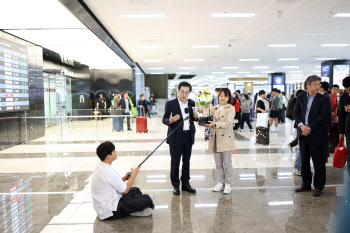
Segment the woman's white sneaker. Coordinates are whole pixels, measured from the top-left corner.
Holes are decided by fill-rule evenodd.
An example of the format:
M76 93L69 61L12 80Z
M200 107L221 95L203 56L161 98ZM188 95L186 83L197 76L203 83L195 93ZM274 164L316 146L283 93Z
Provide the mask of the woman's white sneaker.
M230 194L232 190L231 189L231 185L230 184L226 184L223 192L225 194Z
M214 192L218 192L224 190L224 185L222 183L218 183L214 188L213 190Z

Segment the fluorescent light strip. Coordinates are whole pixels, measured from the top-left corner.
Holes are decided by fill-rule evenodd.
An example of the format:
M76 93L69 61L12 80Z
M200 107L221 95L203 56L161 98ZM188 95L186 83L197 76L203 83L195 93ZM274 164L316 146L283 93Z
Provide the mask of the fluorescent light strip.
M239 61L260 61L260 59L239 59Z
M346 47L350 45L350 44L323 44L320 46L325 47Z
M150 73L153 74L165 74L163 73Z
M153 14L149 13L150 14L144 13L134 13L136 14L130 13L122 13L124 14L120 14L122 18L165 18L166 16L166 14L162 13L154 13L156 14L152 13Z
M185 62L199 62L204 61L204 59L184 59Z
M162 62L165 60L161 59L145 59L144 62Z
M270 67L268 66L254 66L253 69L267 69Z
M147 69L151 70L163 70L165 68L161 67L154 67L150 68Z
M315 68L321 68L321 66L315 66Z
M300 59L297 58L279 58L278 61L296 61Z
M296 69L300 67L298 66L283 66L283 68L288 69L295 69L296 67Z
M255 15L255 13L213 13L209 16L213 17L224 18L228 17L226 18L239 17L254 17Z
M224 77L229 78L237 77L237 75L227 75Z
M337 58L317 58L316 60L320 61L327 60L337 60Z
M212 74L225 74L225 72L212 72Z
M184 70L191 69L195 69L195 67L179 67L179 69Z
M296 47L296 44L269 44L268 47L285 48L283 47Z
M275 73L275 71L263 71L260 73Z
M222 69L239 69L239 67L222 67Z
M246 75L246 77L259 77L259 75Z
M302 73L304 71L289 71L289 73Z
M193 45L192 48L220 48L220 45Z
M315 73L321 73L321 71L312 71Z
M217 76L209 75L205 75L204 77L210 78L215 77Z
M350 17L350 13L338 13L333 16L334 17Z
M268 204L272 206L281 205L293 205L293 201L282 201L280 202L268 202Z
M148 49L153 48L157 49L164 48L164 46L162 45L140 45L142 46L138 46L138 48L147 48Z
M249 72L237 72L237 74L248 74L252 72L247 71Z

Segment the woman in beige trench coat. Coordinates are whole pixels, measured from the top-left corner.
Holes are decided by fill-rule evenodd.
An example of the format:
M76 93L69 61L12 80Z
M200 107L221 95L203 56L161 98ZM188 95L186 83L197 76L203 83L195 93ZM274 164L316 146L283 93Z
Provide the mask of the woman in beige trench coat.
M235 139L233 131L233 122L235 115L235 108L230 104L231 98L231 91L227 88L222 88L219 93L219 104L212 107L210 113L213 118L212 122L209 121L210 124L204 125L212 128L212 129L209 141L209 152L214 154L214 155L219 183L214 187L213 191L220 191L224 190L224 194L228 194L231 193L232 177L232 152L235 148Z

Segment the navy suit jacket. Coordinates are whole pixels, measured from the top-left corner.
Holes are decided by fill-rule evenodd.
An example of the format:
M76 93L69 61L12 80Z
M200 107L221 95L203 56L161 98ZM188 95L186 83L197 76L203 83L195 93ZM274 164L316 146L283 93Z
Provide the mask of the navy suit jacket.
M177 98L175 99L167 102L165 107L165 111L162 122L166 125L168 126L168 129L167 136L175 130L177 126L182 123L184 118L183 118L181 110L180 105ZM192 101L194 100L188 99L189 118L191 137L191 142L188 142L194 144L195 138L195 133L196 131L194 123L195 119L194 119L192 107L194 107L196 102ZM166 143L168 144L175 145L180 142L181 142L182 138L181 134L183 130L183 126L181 126L167 139ZM169 121L170 116L171 112L173 117L174 116L178 114L180 115L180 119L177 121L170 124Z
M310 134L305 137L310 137L312 144L316 145L323 146L322 144L327 143L328 138L329 118L329 114L331 110L331 105L328 96L320 95L322 94L317 93L311 105L308 117L308 125L311 129ZM301 122L305 125L305 116L307 107L308 93L304 92L299 95L296 102L294 112L294 116L297 126ZM300 127L298 127L298 138L303 137L300 132L302 132Z

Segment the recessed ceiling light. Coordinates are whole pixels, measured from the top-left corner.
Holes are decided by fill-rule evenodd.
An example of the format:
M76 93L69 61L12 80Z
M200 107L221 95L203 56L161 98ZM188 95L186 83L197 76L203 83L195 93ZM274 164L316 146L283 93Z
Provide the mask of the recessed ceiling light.
M346 47L350 45L350 44L323 44L320 46L325 47Z
M222 18L229 17L254 17L255 15L255 13L213 13L209 16L214 17L218 17Z
M153 74L165 74L163 73L150 73Z
M334 17L350 17L350 13L338 13L333 16Z
M269 44L268 47L275 47L279 48L284 47L296 47L296 44Z
M296 61L300 59L297 58L279 58L278 61Z
M212 74L224 74L226 72L212 72Z
M275 71L262 71L262 73L275 73Z
M222 69L239 69L239 67L222 67Z
M260 61L260 59L239 59L239 61Z
M180 67L178 68L184 70L189 69L195 69L195 67Z
M157 13L153 14L149 13L150 14L144 13L134 13L136 14L130 13L131 14L127 13L122 13L124 14L120 14L122 18L165 18L166 16L166 14L162 13Z
M163 70L165 68L161 67L154 67L150 68L147 69L151 70Z
M258 77L260 75L246 75L246 77Z
M289 73L302 73L304 71L289 71Z
M237 74L247 74L252 73L248 71L246 72L237 72Z
M292 69L299 68L299 66L283 66L283 68L288 69Z
M325 60L335 60L338 58L317 58L316 60L322 61Z
M204 61L204 59L184 59L185 62L199 62Z
M237 75L225 75L226 78L230 78L237 77Z
M193 45L192 48L220 48L220 45Z
M268 66L254 66L253 69L267 69L270 67Z
M210 78L215 77L214 75L205 75L204 77Z
M138 46L138 48L158 48L156 49L164 48L164 46L162 45L140 45L142 46Z
M161 59L145 59L144 62L162 62L165 60Z

